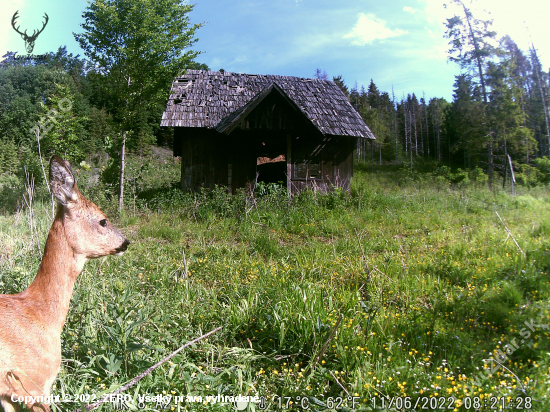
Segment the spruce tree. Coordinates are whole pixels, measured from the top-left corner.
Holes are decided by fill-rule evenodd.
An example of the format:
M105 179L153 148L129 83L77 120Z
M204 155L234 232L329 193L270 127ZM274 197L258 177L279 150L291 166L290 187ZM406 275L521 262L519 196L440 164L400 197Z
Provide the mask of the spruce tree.
M463 9L463 16L454 16L447 20L446 26L447 28L446 37L450 39L449 59L459 64L462 69L469 73L471 77L477 77L479 82L481 95L484 103L483 109L485 110L488 102L488 93L485 76L485 66L488 61L497 54L498 50L494 46L496 32L491 30L492 20L483 20L475 18L470 9L466 7L463 0L452 0L452 2L457 4ZM492 185L494 164L493 166L493 133L488 130L483 136L488 150L488 181L490 188Z

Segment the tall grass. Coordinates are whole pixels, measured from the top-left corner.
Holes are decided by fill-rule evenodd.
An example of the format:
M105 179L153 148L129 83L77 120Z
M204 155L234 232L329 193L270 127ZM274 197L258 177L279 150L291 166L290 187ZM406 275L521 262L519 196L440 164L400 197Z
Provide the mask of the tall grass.
M137 405L138 394L207 395L259 395L267 397L270 411L278 409L273 396L310 396L312 408L324 410L330 397L343 396L343 405L349 408L348 395L360 397L360 410L370 410L374 396L455 397L454 409L464 411L467 397L533 397L533 411L550 409L547 391L550 384L549 337L550 195L543 189L521 189L519 197L466 184L451 185L446 181L396 171L371 173L357 171L350 194L339 191L328 193L304 192L292 198L278 185L259 186L253 201L250 194L227 195L223 189L187 195L175 190L160 191L118 222L133 244L121 258L105 258L88 263L75 288L71 309L62 336L64 362L53 393L101 394L123 384L185 342L220 325L221 332L178 355L130 391ZM26 214L0 217L0 290L8 294L23 289L33 278L40 260L31 246ZM171 405L182 410L233 410L229 404L182 403ZM512 342L518 343L495 371L488 377L492 357ZM42 240L49 226L43 208L36 206ZM526 254L522 256L494 212L501 216ZM66 411L75 405L59 403L58 407ZM539 326L524 331L530 321Z

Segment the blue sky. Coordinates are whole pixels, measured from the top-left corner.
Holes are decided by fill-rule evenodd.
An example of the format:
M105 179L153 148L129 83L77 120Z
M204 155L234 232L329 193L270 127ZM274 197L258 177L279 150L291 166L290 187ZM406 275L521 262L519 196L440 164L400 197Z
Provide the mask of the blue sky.
M443 38L445 19L458 12L455 6L443 7L444 0L395 0L388 2L369 0L349 0L338 2L331 0L195 0L195 10L189 15L193 23L205 23L197 35L199 39L194 48L202 52L197 61L210 65L211 69L256 74L273 74L312 77L317 69L325 70L330 78L341 74L350 88L356 83L368 87L371 77L381 90L391 92L392 85L397 97L414 92L419 96L452 98L452 86L459 67L447 60L447 39ZM50 20L45 30L37 39L34 54L54 51L63 44L74 54L82 53L71 32L81 32L82 13L88 3L84 0L3 0L0 6L0 53L15 51L25 54L23 39L11 28L11 15L19 9L18 24L30 31L41 26L44 12L48 13ZM550 65L550 31L548 25L550 2L546 0L480 0L474 3L478 15L484 9L491 13L498 36L509 34L524 51L528 49L527 25L545 69Z

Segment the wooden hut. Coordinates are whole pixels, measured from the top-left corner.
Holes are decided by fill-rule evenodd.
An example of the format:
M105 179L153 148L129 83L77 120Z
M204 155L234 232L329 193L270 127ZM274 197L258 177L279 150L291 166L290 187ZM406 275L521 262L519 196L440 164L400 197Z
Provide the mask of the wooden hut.
M174 80L166 109L162 117L161 126L174 128L174 155L182 158L181 186L183 190L198 190L201 186L212 188L216 185L222 185L233 191L257 180L267 182L283 182L293 194L309 185L326 191L335 185L349 191L353 168L353 152L358 138L374 139L374 136L338 86L333 81L270 75L256 75L194 70L190 71Z

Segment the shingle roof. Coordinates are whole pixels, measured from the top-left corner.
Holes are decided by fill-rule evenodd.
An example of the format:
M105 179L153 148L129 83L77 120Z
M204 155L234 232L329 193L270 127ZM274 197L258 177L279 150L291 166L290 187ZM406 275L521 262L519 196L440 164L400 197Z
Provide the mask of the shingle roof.
M162 116L161 126L174 127L196 127L217 128L220 132L227 129L246 109L244 106L250 105L273 87L290 99L322 134L371 138L375 138L361 117L351 105L341 89L332 81L315 79L309 79L287 76L242 74L238 73L205 71L201 70L188 70L186 74L174 80L166 109Z

